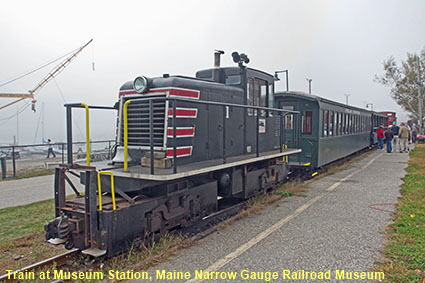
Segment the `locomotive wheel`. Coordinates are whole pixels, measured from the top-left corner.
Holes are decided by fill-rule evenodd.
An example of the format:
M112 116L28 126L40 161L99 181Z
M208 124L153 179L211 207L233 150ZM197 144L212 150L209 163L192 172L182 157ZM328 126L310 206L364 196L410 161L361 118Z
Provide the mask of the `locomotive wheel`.
M67 250L69 250L73 248L74 247L74 243L72 239L68 239L65 243L64 245Z

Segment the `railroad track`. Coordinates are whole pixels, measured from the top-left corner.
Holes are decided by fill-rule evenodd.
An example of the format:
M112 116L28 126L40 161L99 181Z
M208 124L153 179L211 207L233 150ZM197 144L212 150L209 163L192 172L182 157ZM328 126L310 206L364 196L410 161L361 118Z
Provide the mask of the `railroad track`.
M31 277L31 276L36 270L40 270L54 265L59 267L64 265L71 260L77 257L81 252L81 251L77 249L73 249L62 254L52 257L30 265L25 267L6 274L0 276L0 282L18 282L23 279L22 276L27 276Z
M215 213L206 217L197 223L189 227L184 227L171 232L174 233L179 233L191 235L190 239L194 241L202 238L217 230L216 224L220 223L222 220L227 219L235 215L245 206L245 202L239 202L237 203L228 203L222 204L222 209ZM47 269L53 266L59 269L67 265L67 263L77 258L82 253L77 248L64 253L41 261L0 276L0 282L10 283L13 282L20 282L26 279L31 279L32 273L37 279L36 271ZM97 263L88 267L84 266L83 270L78 270L75 272L83 272L89 269L94 270L101 264ZM66 282L71 281L66 279L58 279L60 280L51 279L51 282Z

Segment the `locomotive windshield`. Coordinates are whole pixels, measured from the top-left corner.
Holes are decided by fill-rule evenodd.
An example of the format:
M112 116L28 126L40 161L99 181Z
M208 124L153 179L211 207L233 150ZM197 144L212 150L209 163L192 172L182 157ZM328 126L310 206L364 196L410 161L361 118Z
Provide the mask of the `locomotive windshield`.
M239 75L227 75L225 79L225 84L228 85L240 85L242 81L241 79L241 75L237 74Z

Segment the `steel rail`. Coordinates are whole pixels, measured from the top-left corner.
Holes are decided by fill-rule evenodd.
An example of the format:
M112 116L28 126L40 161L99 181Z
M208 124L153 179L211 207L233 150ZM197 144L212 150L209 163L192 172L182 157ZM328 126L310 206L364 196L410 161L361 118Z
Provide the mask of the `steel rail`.
M78 249L74 249L64 253L35 263L9 273L0 276L0 282L17 282L20 280L18 279L14 279L14 274L18 274L23 272L27 272L39 269L43 267L44 267L55 264L57 266L61 266L67 263L70 259L71 258L73 258L82 252Z

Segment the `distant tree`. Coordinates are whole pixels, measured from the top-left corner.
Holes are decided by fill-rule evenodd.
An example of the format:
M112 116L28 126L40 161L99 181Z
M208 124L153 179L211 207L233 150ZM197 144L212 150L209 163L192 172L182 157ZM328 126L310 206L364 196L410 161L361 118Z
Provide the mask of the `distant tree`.
M418 89L421 88L421 93L423 96L424 92L423 86L425 78L424 74L425 62L425 48L421 51L420 55L407 53L407 61L402 61L401 66L398 66L394 57L388 57L383 63L385 73L381 76L375 75L375 81L383 85L390 87L392 98L405 110L410 113L411 118L417 121L419 120L419 94ZM422 101L422 107L423 115L425 111L424 103Z

